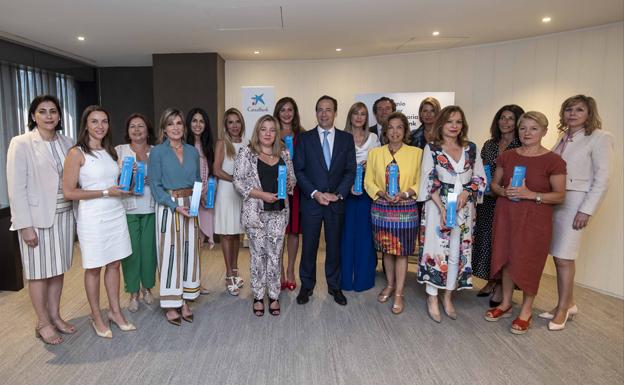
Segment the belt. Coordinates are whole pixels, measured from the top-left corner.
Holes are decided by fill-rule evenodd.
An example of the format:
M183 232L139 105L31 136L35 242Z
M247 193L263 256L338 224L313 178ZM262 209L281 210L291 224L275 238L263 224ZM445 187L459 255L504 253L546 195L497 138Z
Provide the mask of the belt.
M170 195L175 198L177 198L188 197L192 195L193 191L193 189L191 188L186 188L188 189L169 190Z

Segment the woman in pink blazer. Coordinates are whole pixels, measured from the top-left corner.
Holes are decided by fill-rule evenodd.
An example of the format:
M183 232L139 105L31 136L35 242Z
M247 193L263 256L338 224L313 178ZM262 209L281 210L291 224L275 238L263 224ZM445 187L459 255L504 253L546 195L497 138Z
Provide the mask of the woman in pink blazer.
M610 134L600 129L602 125L595 100L591 97L583 95L576 95L565 100L561 106L559 128L561 134L553 151L559 154L567 162L566 195L564 203L555 208L553 219L553 233L550 254L554 257L557 273L557 283L559 298L557 306L553 311L541 313L539 317L552 320L548 324L549 330L563 330L568 319L574 317L579 311L573 300L573 294L575 263L579 251L582 231L587 225L590 217L596 212L608 188L613 140Z
M58 100L54 96L44 95L37 97L31 102L28 115L28 132L11 139L7 155L7 181L12 223L11 230L17 231L22 258L24 278L28 280L28 290L37 318L35 335L48 344L60 344L64 339L57 333L72 334L76 332L76 328L62 319L60 315L60 303L64 273L71 267L74 236L74 219L71 202L64 199L62 188L63 165L65 156L73 144L71 140L58 132L61 128L62 110Z

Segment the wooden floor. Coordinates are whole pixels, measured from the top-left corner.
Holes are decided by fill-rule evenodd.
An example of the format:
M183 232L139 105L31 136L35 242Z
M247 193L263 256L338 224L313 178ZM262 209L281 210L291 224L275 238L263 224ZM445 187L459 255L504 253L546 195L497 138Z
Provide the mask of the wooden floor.
M459 317L456 321L444 318L442 324L435 324L426 314L424 288L417 284L411 266L405 295L406 309L399 317L390 313L390 304L377 303L376 296L384 284L383 274L378 271L376 288L363 293L346 293L349 303L346 307L337 306L327 294L321 260L318 267L319 281L310 302L303 307L295 303L296 292L284 292L281 297L282 316L257 318L251 313L251 295L247 284L238 298L224 292L224 266L218 246L215 250L204 250L202 259L206 281L211 293L194 303L195 322L176 327L167 323L157 305L145 306L142 302L139 312L127 315L139 328L137 332L123 333L113 327L114 339L105 340L95 336L88 323L88 307L82 281L83 272L78 255L66 279L61 308L64 316L80 329L60 346L45 346L33 336L34 316L26 290L0 293L0 384L320 384L621 384L624 380L624 302L578 286L575 293L580 315L561 332L548 332L545 321L537 319L528 335L516 336L509 333L510 319L491 324L483 319L488 300L475 297L476 290L457 293L455 301ZM534 313L550 308L556 301L555 279L544 275ZM243 278L248 282L248 250L241 248L240 265ZM102 289L103 309L108 306Z

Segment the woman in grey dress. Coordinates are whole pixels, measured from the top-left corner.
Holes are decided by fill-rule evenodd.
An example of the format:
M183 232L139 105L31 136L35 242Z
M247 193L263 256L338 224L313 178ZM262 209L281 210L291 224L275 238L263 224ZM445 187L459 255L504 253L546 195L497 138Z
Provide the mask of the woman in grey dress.
M35 335L46 343L55 345L64 341L58 333L71 334L76 332L75 326L64 321L60 315L60 301L63 285L64 274L71 267L74 236L74 219L71 202L64 199L62 188L63 164L66 154L73 143L69 138L59 133L61 129L62 110L56 97L48 95L38 96L31 102L28 115L28 132L11 139L7 155L7 180L11 214L12 230L17 230L22 258L24 277L28 282L28 289L32 304L37 316Z

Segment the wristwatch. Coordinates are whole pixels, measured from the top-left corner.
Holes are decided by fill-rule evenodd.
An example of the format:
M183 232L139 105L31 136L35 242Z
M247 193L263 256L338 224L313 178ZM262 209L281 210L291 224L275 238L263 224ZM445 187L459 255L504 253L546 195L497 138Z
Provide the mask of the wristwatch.
M109 197L109 192L106 188L105 190L102 190L102 197L106 198Z
M343 200L344 199L342 195L343 194L337 193L336 195L339 200Z
M405 191L404 194L405 198L408 199L410 198L409 192Z
M537 194L535 198L535 202L538 204L542 204L542 196L539 194Z

